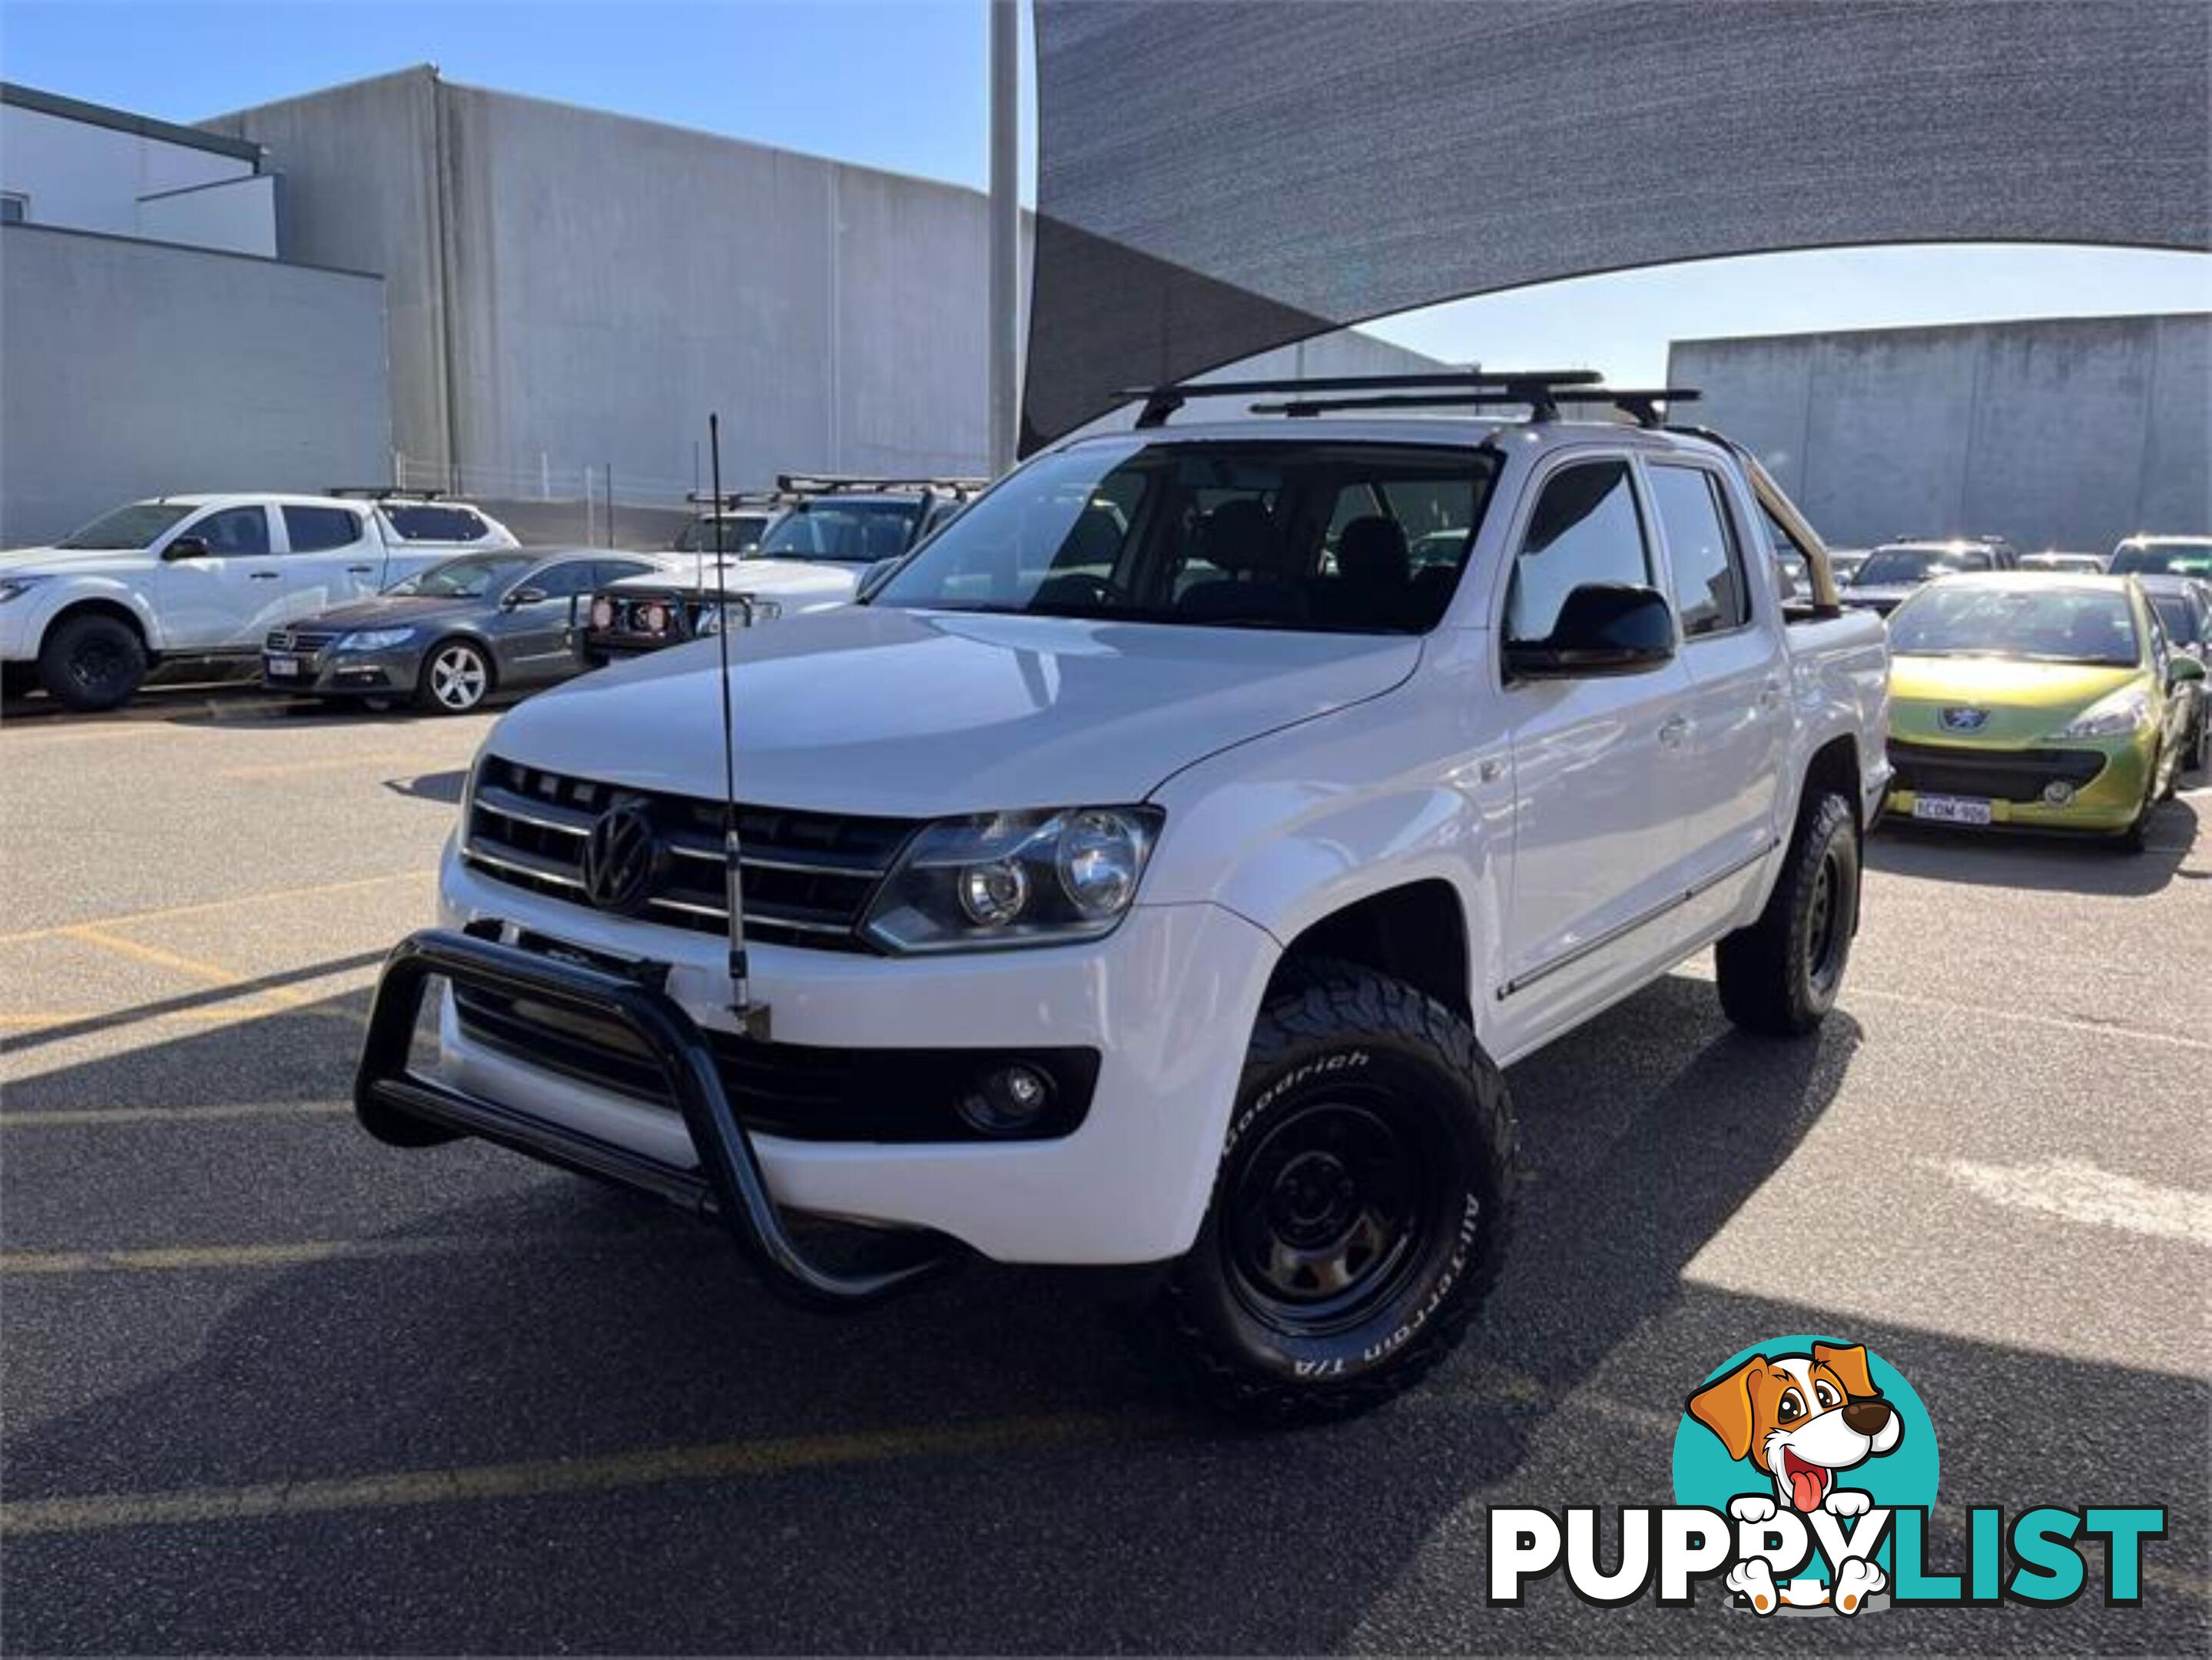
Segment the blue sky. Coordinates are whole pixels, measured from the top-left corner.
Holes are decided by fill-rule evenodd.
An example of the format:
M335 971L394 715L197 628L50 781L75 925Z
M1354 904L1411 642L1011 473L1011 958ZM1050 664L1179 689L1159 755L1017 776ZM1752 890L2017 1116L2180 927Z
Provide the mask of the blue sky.
M0 0L0 76L39 88L182 122L428 61L454 80L629 113L980 187L987 166L984 0L706 0L692 4L523 3L521 0L362 4L340 0L240 4L132 0ZM1437 307L1370 326L1370 331L1447 359L1598 368L1625 381L1661 377L1669 338L2017 318L2212 307L2212 256L2104 249L1886 248L1775 255L1590 278Z

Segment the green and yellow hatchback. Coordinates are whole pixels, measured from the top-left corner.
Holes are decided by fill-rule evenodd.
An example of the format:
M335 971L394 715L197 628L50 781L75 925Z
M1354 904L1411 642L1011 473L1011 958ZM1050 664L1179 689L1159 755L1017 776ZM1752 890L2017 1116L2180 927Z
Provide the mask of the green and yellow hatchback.
M2140 586L2133 578L2022 573L1956 575L1923 588L1890 617L1892 812L1924 824L2101 833L2139 848L2155 802L2172 792L2185 756L2189 701L2177 690L2205 672L2194 658L2169 650Z

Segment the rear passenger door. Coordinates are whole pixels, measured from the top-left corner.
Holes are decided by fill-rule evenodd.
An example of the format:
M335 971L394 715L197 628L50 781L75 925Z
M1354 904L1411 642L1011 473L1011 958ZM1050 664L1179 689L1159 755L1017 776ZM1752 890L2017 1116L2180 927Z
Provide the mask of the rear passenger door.
M366 598L377 592L382 573L381 550L370 539L364 512L339 505L287 503L278 508L278 520L288 546L285 559L293 616L307 615Z
M1773 844L1791 704L1779 622L1771 595L1753 589L1747 558L1753 524L1725 472L1690 459L1645 459L1643 466L1664 550L1689 683L1684 709L1688 724L1675 759L1685 839L1685 873L1690 887L1701 887L1754 865Z
M1680 782L1688 679L1679 657L1647 673L1516 682L1503 672L1500 692L1510 728L1516 809L1504 957L1507 981L1497 991L1504 1048L1516 1054L1556 1034L1680 954L1683 852ZM1625 456L1577 456L1539 476L1525 496L1532 503L1515 531L1498 638L1533 642L1548 637L1568 593L1586 583L1659 587L1659 573L1631 463Z

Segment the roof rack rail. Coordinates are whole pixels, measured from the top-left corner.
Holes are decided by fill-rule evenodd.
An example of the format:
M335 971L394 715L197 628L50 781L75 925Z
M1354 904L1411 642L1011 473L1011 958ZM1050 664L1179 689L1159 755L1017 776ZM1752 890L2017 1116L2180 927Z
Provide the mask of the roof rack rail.
M778 505L787 499L786 493L778 489L726 491L718 496L711 492L692 491L686 494L685 501L693 506L720 510Z
M332 497L368 499L380 502L392 501L432 502L447 499L446 492L432 489L420 489L384 485L334 485L327 488L325 493Z
M989 480L972 477L868 477L814 474L780 474L777 480L778 490L786 495L822 495L909 491L943 491L969 495L985 489Z
M1114 395L1123 400L1142 398L1145 404L1134 424L1139 430L1160 427L1191 398L1276 393L1292 394L1402 392L1419 388L1471 390L1513 385L1532 386L1573 386L1595 384L1602 378L1596 372L1586 370L1540 370L1500 374L1469 369L1438 373L1191 382L1164 386L1121 389Z
M1304 417L1338 411L1436 408L1479 408L1528 404L1535 421L1558 420L1560 404L1607 404L1620 410L1647 429L1664 426L1662 406L1698 400L1702 394L1697 388L1614 388L1596 385L1562 386L1544 381L1513 379L1494 390L1387 396L1291 400L1253 405L1254 412Z

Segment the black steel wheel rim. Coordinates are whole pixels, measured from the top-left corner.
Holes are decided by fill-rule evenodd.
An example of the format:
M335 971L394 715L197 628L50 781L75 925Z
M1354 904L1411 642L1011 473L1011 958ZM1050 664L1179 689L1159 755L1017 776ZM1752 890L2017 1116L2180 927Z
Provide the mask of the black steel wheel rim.
M111 640L96 635L79 642L70 658L70 670L75 681L86 690L103 690L121 672L124 654Z
M1824 994L1832 989L1839 974L1844 941L1848 933L1845 909L1844 880L1840 860L1832 847L1823 854L1815 879L1809 904L1807 932L1808 974L1814 988Z
M1291 1336L1323 1337L1356 1326L1398 1295L1418 1271L1438 1225L1438 1197L1449 1158L1435 1136L1415 1133L1409 1111L1365 1095L1334 1094L1297 1105L1264 1132L1236 1163L1227 1198L1223 1241L1231 1282L1239 1303L1257 1319Z

